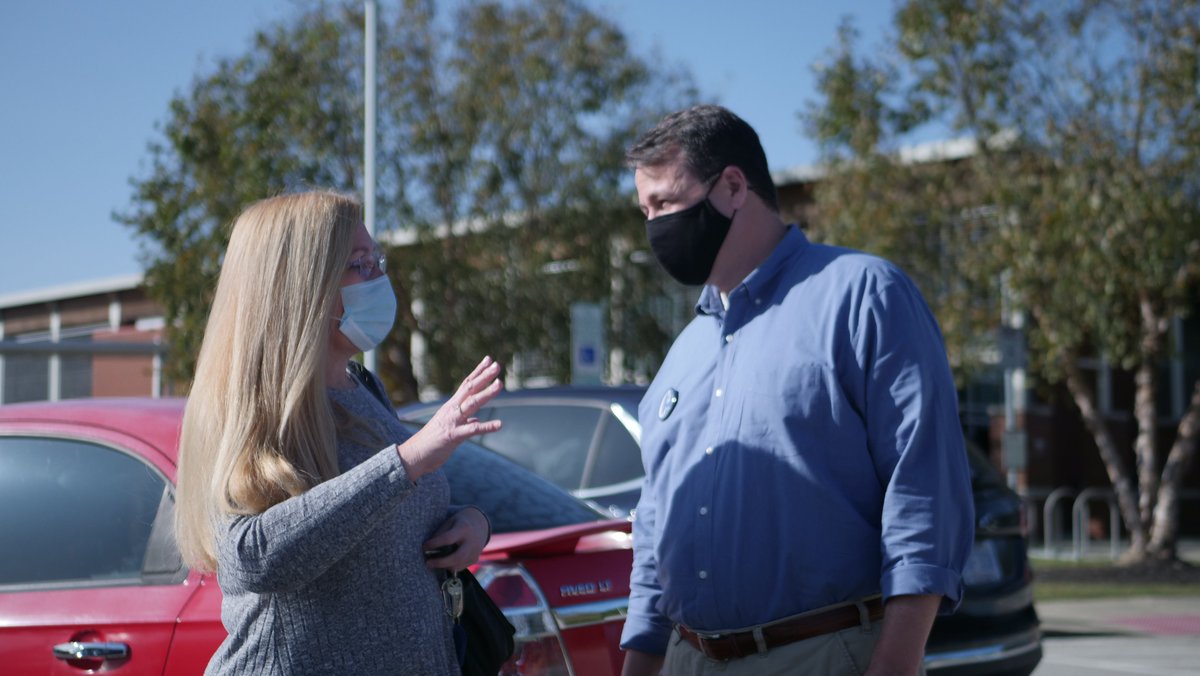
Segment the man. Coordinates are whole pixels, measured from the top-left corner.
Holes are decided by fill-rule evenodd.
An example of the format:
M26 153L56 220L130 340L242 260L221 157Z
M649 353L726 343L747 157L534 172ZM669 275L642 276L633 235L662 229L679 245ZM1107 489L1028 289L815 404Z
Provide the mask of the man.
M888 262L858 252L810 243L797 228L782 223L764 152L751 126L718 106L698 106L668 116L638 140L628 153L652 251L668 273L685 284L704 284L695 318L678 337L640 406L645 482L636 515L630 605L622 639L626 674L920 674L925 643L936 613L953 611L962 596L961 572L973 540L973 504L953 384L939 328L911 281Z

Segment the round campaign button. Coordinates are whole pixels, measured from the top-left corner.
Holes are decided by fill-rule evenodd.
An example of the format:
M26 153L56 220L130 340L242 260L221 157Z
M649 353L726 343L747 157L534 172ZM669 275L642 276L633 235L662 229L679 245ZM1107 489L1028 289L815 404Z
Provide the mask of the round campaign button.
M671 387L664 395L661 401L658 413L660 420L665 420L670 416L678 402L679 392Z

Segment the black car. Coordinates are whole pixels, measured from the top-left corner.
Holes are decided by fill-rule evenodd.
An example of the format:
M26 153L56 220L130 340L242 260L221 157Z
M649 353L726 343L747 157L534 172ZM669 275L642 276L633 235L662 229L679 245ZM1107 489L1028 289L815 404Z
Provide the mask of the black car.
M503 430L477 438L479 443L506 456L613 515L630 515L636 505L643 475L639 449L640 431L636 410L646 388L627 386L619 387L551 387L502 392L478 413L481 420L503 419ZM1021 502L982 453L968 445L976 518L976 539L964 572L965 596L956 614L937 618L927 644L925 662L928 672L942 676L1025 675L1031 673L1042 657L1039 622L1033 603L1032 574L1026 557L1026 540L1021 521ZM409 405L399 410L400 417L421 422L432 416L440 403Z
M975 541L963 573L965 592L962 602L954 615L937 618L927 644L925 663L929 672L941 675L1024 675L1032 672L1042 657L1039 622L1033 602L1032 571L1028 563L1026 536L1021 517L1021 500L1005 483L986 457L969 443L967 447L976 515Z

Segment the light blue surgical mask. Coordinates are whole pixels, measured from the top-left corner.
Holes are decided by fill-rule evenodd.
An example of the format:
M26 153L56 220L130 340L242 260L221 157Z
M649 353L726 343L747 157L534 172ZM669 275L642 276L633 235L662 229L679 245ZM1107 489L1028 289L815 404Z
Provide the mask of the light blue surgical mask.
M341 296L344 310L338 329L357 347L363 351L368 351L378 346L388 334L393 326L397 308L397 301L389 280L385 274L368 281L341 287Z

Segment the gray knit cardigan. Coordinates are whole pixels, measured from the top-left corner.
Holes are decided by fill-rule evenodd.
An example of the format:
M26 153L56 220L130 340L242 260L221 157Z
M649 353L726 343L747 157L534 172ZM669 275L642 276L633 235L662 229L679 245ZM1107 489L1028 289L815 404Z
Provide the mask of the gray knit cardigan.
M218 581L223 593L222 621L229 634L213 657L205 674L372 674L459 675L453 647L451 620L445 615L438 576L425 567L421 545L446 519L449 511L449 486L440 469L411 483L393 445L380 450L367 448L348 439L338 439L340 475L257 515L232 517L218 537ZM409 436L394 416L361 384L352 390L330 390L330 397L356 415L382 420L391 437L401 442Z

